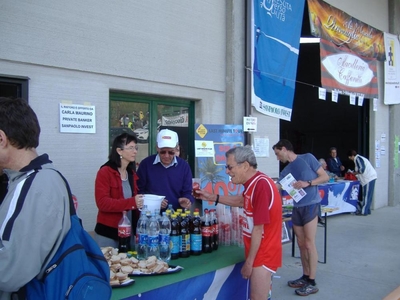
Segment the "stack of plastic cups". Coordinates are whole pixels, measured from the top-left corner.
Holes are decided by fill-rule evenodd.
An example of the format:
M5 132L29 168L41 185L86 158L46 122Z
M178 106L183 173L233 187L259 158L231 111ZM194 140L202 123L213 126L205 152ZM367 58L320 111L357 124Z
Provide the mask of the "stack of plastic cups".
M244 247L244 244L242 234L243 230L242 226L238 223L239 235L240 237L238 245L240 247ZM240 219L240 218L244 216L243 209L244 208L239 208L239 221Z
M225 235L225 245L231 245L232 240L231 237L232 237L231 230L231 213L230 209L226 209L228 210L225 210L225 226L223 230Z
M225 205L220 204L222 205L216 205L216 210L218 217L218 222L219 220L218 227L218 233L219 231L218 241L219 245L225 245L224 243L223 224L224 223L225 223L224 219L224 215Z
M239 223L239 208L237 207L233 207L231 208L232 214L232 227L231 225L232 231L232 244L234 245L238 245L239 241L238 240L242 237L238 237L239 233L239 227L241 227L241 225Z

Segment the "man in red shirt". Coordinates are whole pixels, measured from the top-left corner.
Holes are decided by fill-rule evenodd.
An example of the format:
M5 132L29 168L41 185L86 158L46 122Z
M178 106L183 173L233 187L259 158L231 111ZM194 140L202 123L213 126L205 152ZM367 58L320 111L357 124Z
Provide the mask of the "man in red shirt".
M269 177L261 172L257 171L257 163L255 155L250 146L232 148L226 152L226 171L234 184L243 184L245 188L243 195L217 195L201 190L198 193L202 195L201 199L231 206L244 208L243 237L245 248L245 255L246 259L242 268L241 273L244 279L250 279L250 286L251 294L250 299L267 299L269 293L272 276L282 264L282 244L281 240L282 228L282 206L280 194L273 180Z

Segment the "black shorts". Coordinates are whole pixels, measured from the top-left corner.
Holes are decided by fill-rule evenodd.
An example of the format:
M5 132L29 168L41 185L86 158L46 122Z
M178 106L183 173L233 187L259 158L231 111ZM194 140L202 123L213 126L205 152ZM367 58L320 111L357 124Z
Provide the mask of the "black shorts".
M318 216L320 215L320 203L317 203L306 206L298 207L293 207L292 217L292 221L293 225L299 226L303 226L313 220Z

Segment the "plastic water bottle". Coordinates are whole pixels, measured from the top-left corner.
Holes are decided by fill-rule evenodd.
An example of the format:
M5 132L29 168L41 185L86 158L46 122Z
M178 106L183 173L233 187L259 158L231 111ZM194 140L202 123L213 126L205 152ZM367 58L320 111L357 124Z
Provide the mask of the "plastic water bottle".
M171 214L171 215L175 213L175 209L174 211L172 204L168 204L168 208L166 209L170 210Z
M156 218L154 213L153 213L150 218L147 225L148 245L148 256L154 256L159 257L159 232L160 230L159 223Z
M160 256L159 258L165 262L169 262L171 258L170 236L171 230L171 223L169 218L167 217L166 212L163 212L163 217L162 215L160 222L159 220L160 226L159 244L160 246Z
M156 219L160 222L160 221L162 217L160 213L160 209L155 209L154 211Z
M131 234L131 223L128 218L127 216L127 212L123 210L123 215L118 225L118 230L119 248L118 246L119 252L123 252L125 253L131 250L130 242Z
M148 246L147 225L147 221L148 223L147 217L145 211L142 211L142 212L139 219L137 224L136 235L136 241L137 249L136 247L137 255L137 259L142 260L143 260L147 259L148 255Z

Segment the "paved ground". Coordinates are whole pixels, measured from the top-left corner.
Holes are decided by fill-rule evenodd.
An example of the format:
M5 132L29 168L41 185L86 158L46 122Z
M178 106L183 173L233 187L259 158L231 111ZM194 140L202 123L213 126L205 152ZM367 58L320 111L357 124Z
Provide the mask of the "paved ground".
M318 263L316 281L320 290L316 294L308 296L307 299L335 300L339 299L350 300L380 300L400 285L400 206L386 207L375 210L368 216L357 216L349 214L342 214L328 217L327 264ZM283 266L278 271L273 281L272 300L287 300L304 298L295 294L293 289L287 286L287 281L298 278L302 275L301 261L298 257L299 251L296 246L296 257L291 256L291 243L283 245ZM319 227L317 235L317 246L320 260L323 260L323 228Z

